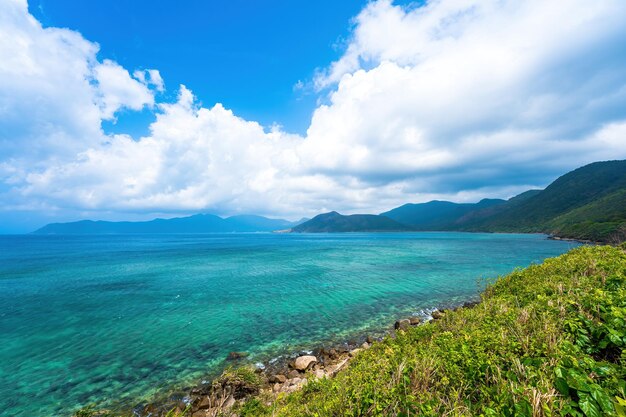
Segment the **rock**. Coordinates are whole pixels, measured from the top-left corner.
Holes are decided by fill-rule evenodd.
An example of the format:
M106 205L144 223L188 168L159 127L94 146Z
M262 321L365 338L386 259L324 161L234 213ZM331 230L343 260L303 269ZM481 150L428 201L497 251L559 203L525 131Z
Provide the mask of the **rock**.
M278 392L281 391L282 387L283 386L279 383L275 383L273 386L273 390L274 392Z
M463 305L464 308L472 308L479 304L478 303L477 301L468 301L470 302L465 302Z
M195 405L194 403L194 408L201 410L209 409L212 405L210 400L208 396L204 396L199 398L199 400Z
M291 370L288 374L287 377L290 379L297 378L301 375L300 374L297 370Z
M333 359L335 359L336 358L338 354L336 349L330 349L329 352L329 357Z
M361 348L357 348L349 352L349 356L352 357L353 357L357 354L362 350Z
M316 379L321 379L326 378L327 375L326 374L323 370L319 369L315 371L314 370L314 374Z
M441 319L443 317L443 313L438 310L436 310L431 313L432 318L435 320Z
M241 352L233 351L228 354L227 360L238 360L244 358L248 356L248 353L246 352Z
M336 350L339 354L343 353L347 353L351 350L346 345L342 345L338 347L337 348Z
M297 385L301 383L302 379L298 377L296 378L294 378L289 381L289 385Z
M375 340L371 337L373 336L368 335L366 339L366 342L371 345L374 341Z
M278 383L282 384L282 383L286 382L287 379L285 375L279 374L277 374L270 377L269 380L270 383Z
M296 370L303 371L307 370L308 368L317 362L317 358L314 356L310 355L307 355L303 356L297 357L294 363L294 367Z
M371 345L367 342L364 342L361 346L362 349L368 349L370 346Z
M421 319L419 317L413 316L408 319L410 323L412 326L419 325L421 323Z
M399 330L405 330L409 328L411 324L409 320L407 319L400 319L402 320L397 320L394 325L394 329Z

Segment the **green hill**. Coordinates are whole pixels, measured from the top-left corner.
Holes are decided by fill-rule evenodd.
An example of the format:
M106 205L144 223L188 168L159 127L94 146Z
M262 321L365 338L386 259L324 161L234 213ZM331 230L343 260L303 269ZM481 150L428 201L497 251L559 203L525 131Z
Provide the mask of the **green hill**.
M580 239L617 242L626 240L626 188L610 194L600 199L568 212L551 220L548 224L548 230L553 234L560 236L575 236Z
M413 227L417 230L444 230L450 228L453 223L458 219L472 212L479 210L494 208L504 204L506 200L492 199L484 199L479 202L474 204L468 203L456 203L445 201L431 201L426 203L414 204L410 203L380 214L396 221Z
M453 227L459 230L503 232L539 232L554 233L563 237L607 241L616 237L620 229L626 225L626 206L623 193L626 188L626 161L616 161L596 162L577 169L562 176L549 185L546 189L519 201L511 200L496 213L476 219L462 219Z
M475 204L460 204L443 201L434 201L418 204L407 204L381 214L401 223L409 225L417 230L451 230L485 232L537 232L553 234L561 237L606 242L618 242L626 239L626 160L592 163L563 175L543 190L530 190L508 200L483 200Z
M389 218L383 216L358 214L354 215L342 215L334 211L316 216L312 219L292 228L291 231L297 233L325 233L348 232L393 232L410 231L414 229Z

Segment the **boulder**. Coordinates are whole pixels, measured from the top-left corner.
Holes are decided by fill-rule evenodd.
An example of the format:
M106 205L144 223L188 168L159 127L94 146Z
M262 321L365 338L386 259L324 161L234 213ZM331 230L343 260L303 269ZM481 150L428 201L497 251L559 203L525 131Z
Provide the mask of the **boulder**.
M302 379L298 377L296 378L292 378L294 379L289 380L289 385L297 385L301 383Z
M326 377L326 373L323 370L319 369L317 370L315 370L313 374L314 374L316 379L322 379Z
M286 382L287 379L285 375L279 374L277 374L270 377L269 380L270 383L278 383L282 384L282 383Z
M317 358L314 356L310 355L307 355L303 356L297 357L294 363L294 368L299 371L304 371L314 364L317 363Z
M436 310L431 313L432 318L435 320L441 319L443 317L443 313L441 311L437 310Z
M353 357L357 354L362 350L361 348L357 348L349 352L349 356L352 357Z
M361 346L362 349L368 349L370 346L371 345L367 342L364 342Z
M287 376L289 380L290 379L297 378L301 375L300 374L297 370L294 369L289 372Z
M413 316L408 319L411 325L416 326L414 325L419 325L421 323L421 319L419 317Z
M203 396L199 398L198 403L194 404L194 408L199 410L203 410L211 408L212 404L209 397L207 396Z
M394 325L394 329L397 330L406 330L406 329L410 328L411 323L410 322L408 319L400 319L402 320L397 320Z

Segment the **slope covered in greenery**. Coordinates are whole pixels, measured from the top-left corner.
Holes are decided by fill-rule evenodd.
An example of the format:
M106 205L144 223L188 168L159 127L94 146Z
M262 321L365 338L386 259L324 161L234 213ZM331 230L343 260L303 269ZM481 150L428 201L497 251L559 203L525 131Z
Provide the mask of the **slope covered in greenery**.
M544 190L530 190L508 200L483 200L475 204L460 204L442 201L434 201L418 204L406 204L381 214L419 230L452 230L486 232L537 232L548 233L563 237L617 243L626 239L626 160L592 163L563 175L552 183Z
M626 160L593 163L577 169L562 176L549 185L546 189L522 201L511 204L492 216L482 217L477 220L461 221L457 223L457 228L461 230L504 232L554 232L564 237L585 238L592 240L607 241L626 223L626 206L623 202L623 192L626 188Z
M549 231L554 234L562 236L575 236L581 239L595 240L600 241L610 241L614 238L617 242L626 240L626 189L622 189L593 202L568 212L551 220L548 224Z
M334 378L310 382L302 391L282 397L268 407L256 399L241 410L243 415L290 416L542 416L626 416L626 255L623 248L608 247L581 247L559 257L500 278L483 293L481 303L475 307L446 312L440 320L399 333L395 339L388 338L359 353L347 369Z
M505 200L491 199L484 199L477 203L456 203L445 201L432 201L425 203L414 204L410 203L380 214L402 223L412 226L418 230L443 230L447 229L458 219L474 211L486 209L492 209L505 203Z
M292 228L291 231L297 233L320 233L329 232L333 233L342 232L393 232L410 231L414 229L387 217L375 215L358 214L352 215L342 215L334 211L316 216L312 219Z

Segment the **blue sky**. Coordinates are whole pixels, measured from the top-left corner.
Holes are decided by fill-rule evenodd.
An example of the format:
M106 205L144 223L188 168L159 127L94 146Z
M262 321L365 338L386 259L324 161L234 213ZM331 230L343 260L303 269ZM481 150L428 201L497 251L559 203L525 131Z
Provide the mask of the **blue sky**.
M436 199L473 203L483 198L508 198L531 188L544 187L563 173L594 161L626 158L626 3L621 0L565 0L557 2L504 0L372 1L227 1L135 1L3 0L0 9L0 233L25 233L50 222L86 219L135 220L186 215L201 212L223 215L254 214L295 219L332 210L348 213L379 213L408 202L423 202Z
M187 1L183 3L161 0L114 1L94 0L79 2L71 0L37 0L29 3L29 10L44 25L50 27L65 27L79 31L84 36L101 44L100 56L112 59L127 68L158 68L168 85L184 84L190 87L203 103L221 102L245 119L257 121L264 125L279 123L288 131L304 134L316 105L317 94L309 89L293 89L299 81L306 83L312 79L315 69L339 58L343 50L342 45L350 34L350 19L358 14L366 3L362 0L329 1L275 0L262 2L246 0L218 1ZM141 112L128 112L119 116L116 125L106 124L107 131L144 134L152 117L151 111Z

